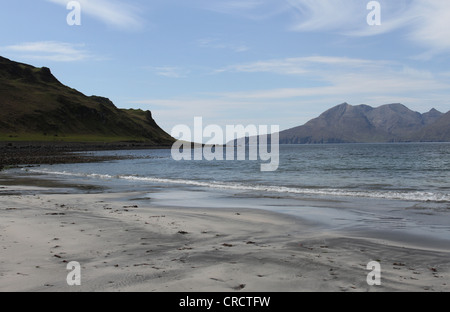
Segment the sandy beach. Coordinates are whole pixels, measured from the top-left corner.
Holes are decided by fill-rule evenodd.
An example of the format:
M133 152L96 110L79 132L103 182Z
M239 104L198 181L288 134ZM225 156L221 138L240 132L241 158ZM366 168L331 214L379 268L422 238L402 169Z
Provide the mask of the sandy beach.
M257 209L216 209L176 207L159 207L150 200L144 200L141 193L87 193L78 189L75 193L62 184L58 187L33 185L29 182L9 180L0 187L0 291L30 291L34 292L87 291L201 292L206 291L266 292L349 291L450 291L450 250L412 245L389 238L375 239L367 235L347 235L325 230L299 218ZM69 286L66 280L68 273L67 264L73 260L81 264L81 286ZM367 264L371 261L378 261L381 266L381 286L369 286L367 282L368 271Z

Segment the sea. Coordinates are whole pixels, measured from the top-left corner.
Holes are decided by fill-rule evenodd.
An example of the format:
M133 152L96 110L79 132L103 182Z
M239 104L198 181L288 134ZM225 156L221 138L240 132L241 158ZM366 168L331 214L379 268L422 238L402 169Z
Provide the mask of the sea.
M88 155L129 157L126 159L95 163L46 165L9 170L13 174L30 176L40 179L60 180L81 185L96 185L102 188L93 188L89 192L108 192L141 193L138 199L150 205L165 207L204 208L209 209L224 208L242 212L246 209L261 209L283 214L295 218L300 218L315 225L319 231L345 231L349 233L371 233L375 238L394 237L409 243L419 242L424 246L438 246L448 250L450 242L450 143L394 143L386 144L279 145L279 165L277 171L261 172L261 161L247 160L174 160L170 149L107 151L88 152Z

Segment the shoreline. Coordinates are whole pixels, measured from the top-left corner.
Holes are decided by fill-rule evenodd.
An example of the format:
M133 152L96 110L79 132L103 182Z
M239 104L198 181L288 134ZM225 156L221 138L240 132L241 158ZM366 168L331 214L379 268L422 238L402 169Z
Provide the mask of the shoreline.
M0 171L6 168L23 165L61 164L86 163L125 159L117 156L94 156L74 154L78 152L87 152L111 150L126 150L149 149L168 149L172 146L156 146L152 144L136 142L96 143L81 143L59 142L0 142Z
M19 180L7 184L0 182L0 245L2 249L0 276L0 291L100 291L217 292L228 291L235 292L382 291L449 291L450 271L450 251L414 247L387 235L381 239L374 239L370 234L337 232L317 227L301 218L258 209L163 207L153 203L151 199L143 200L143 193L88 192L82 188L74 190L74 185L61 184L33 185L26 186ZM81 264L82 286L68 286L66 282L67 271L66 266L69 261L77 261ZM366 279L370 272L366 267L370 261L380 261L382 286L368 286ZM72 192L59 192L72 187Z

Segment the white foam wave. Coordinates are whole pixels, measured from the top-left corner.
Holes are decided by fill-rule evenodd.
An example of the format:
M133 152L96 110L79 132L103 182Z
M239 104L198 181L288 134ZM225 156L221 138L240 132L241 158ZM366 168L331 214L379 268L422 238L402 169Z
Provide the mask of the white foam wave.
M41 170L28 169L29 172L57 175L80 177L108 180L113 179L119 179L131 181L138 181L150 183L171 184L194 186L219 189L262 192L267 193L281 193L307 195L327 196L350 197L375 198L384 199L414 201L420 201L425 202L429 201L436 202L450 202L450 194L415 191L377 191L373 190L361 191L352 191L343 189L323 188L316 188L318 189L280 186L255 185L231 182L219 182L213 181L209 182L181 179L176 179L149 177L143 177L128 175L114 175L90 173L74 173L64 171L60 172Z

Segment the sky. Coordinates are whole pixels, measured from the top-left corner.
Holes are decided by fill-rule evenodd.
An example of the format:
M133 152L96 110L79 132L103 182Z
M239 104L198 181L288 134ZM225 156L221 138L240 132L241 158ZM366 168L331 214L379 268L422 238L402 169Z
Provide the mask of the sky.
M346 102L353 105L366 104L374 107L391 103L401 103L416 111L423 113L435 108L443 112L450 111L450 1L445 0L310 0L78 0L74 4L67 0L7 0L0 11L0 56L39 67L48 67L61 82L86 94L108 97L120 108L138 108L151 111L158 124L169 133L175 126L183 124L193 127L194 117L202 117L204 125L278 125L282 130L301 125L333 106Z

